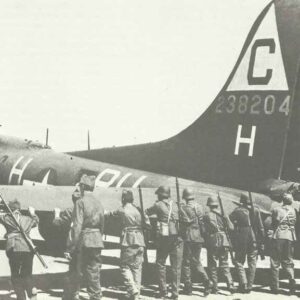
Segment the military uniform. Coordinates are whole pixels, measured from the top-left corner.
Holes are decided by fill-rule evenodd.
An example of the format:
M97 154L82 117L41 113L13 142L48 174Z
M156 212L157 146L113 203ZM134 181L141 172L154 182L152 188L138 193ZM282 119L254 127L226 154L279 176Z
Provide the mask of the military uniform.
M69 263L69 269L64 279L64 291L63 300L70 300L79 299L80 284L81 274L81 263L80 258L79 251L75 251L73 254ZM70 228L72 221L72 216L74 208L70 207L63 211L57 216L53 220L53 225L59 227L65 228L70 230Z
M9 261L11 272L11 280L18 300L26 300L25 290L30 299L36 299L36 289L34 288L32 276L33 254L27 243L20 232L18 228L9 214L2 214L0 217L0 222L5 228L7 232L6 235L6 251ZM39 219L35 214L31 216L23 216L19 210L15 210L13 214L28 237L32 228L37 226Z
M121 261L120 263L121 271L128 294L128 297L138 297L140 293L141 281L142 269L142 265L144 257L144 252L145 242L143 232L143 228L141 213L137 207L131 203L127 203L117 210L112 212L107 215L111 216L115 216L119 218L121 222L122 232L120 240L121 250Z
M82 270L80 253L77 249L73 254L69 263L69 269L64 279L64 291L63 300L75 300L79 299L80 286L81 274L81 268ZM53 225L61 229L70 231L71 226L72 222L72 217L74 209L74 206L66 209L60 212L60 209L55 209L55 216L53 220ZM72 198L74 205L77 200L81 198L81 192L76 188L72 195Z
M205 287L208 289L210 285L210 281L204 268L201 263L200 256L202 247L204 243L203 230L203 218L204 212L203 207L199 204L193 199L190 200L188 199L187 203L181 207L184 212L187 218L187 224L185 225L184 236L184 247L183 258L182 275L185 286L185 291L190 295L192 291L191 268L194 268L197 272L200 278L204 283ZM183 198L186 199L186 194L184 189Z
M217 262L219 261L219 267L222 273L226 280L227 285L230 291L233 292L233 283L228 261L228 257L230 244L227 237L225 233L225 223L226 221L228 226L232 231L233 226L228 217L224 221L224 219L219 213L214 210L211 210L204 215L203 220L205 234L205 238L207 247L208 263L208 268L211 279L213 283L213 291L217 291L218 289L217 285L218 281Z
M281 264L287 275L290 283L290 290L294 291L295 287L294 272L293 253L294 249L294 243L296 240L295 227L297 216L295 209L290 205L284 203L282 206L277 207L272 210L272 225L273 231L271 243L271 276L272 280L271 285L271 289L276 292L278 291L279 287L279 269Z
M183 249L183 240L179 233L179 215L176 203L168 199L171 191L164 187L169 193L165 193L167 198L158 201L152 206L145 211L148 216L156 215L158 224L157 239L157 250L156 263L158 268L159 284L160 293L163 298L167 297L166 268L165 264L168 256L170 256L171 272L171 280L172 298L177 299L178 297L180 284ZM161 187L155 193L159 195ZM166 227L167 233L163 233Z
M67 252L78 255L79 250L81 255L83 272L87 282L87 290L91 300L98 300L102 297L100 282L101 256L101 251L104 246L103 244L102 237L104 229L104 210L100 200L95 198L92 193L86 191L80 200L76 201L72 218L72 225L67 244Z
M250 218L250 212L249 208L245 205L238 207L231 213L230 218L235 227L233 237L233 241L235 252L235 262L238 273L240 285L241 292L247 292L251 291L255 277L258 249L263 245L264 237L264 229L259 208L255 206L254 209L254 217L251 216L252 220ZM249 271L247 279L245 270L243 266L245 262L246 256L247 258Z

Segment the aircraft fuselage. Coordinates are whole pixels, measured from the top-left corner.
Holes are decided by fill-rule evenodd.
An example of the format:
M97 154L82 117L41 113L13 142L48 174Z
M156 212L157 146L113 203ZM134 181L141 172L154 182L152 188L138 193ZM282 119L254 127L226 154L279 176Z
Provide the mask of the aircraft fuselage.
M169 177L139 170L132 169L119 166L76 157L62 153L58 153L48 148L44 148L42 145L21 140L5 138L0 138L0 185L44 185L73 186L79 181L82 174L92 175L96 176L95 187L137 187L140 185L143 187L156 187L160 184L168 182Z

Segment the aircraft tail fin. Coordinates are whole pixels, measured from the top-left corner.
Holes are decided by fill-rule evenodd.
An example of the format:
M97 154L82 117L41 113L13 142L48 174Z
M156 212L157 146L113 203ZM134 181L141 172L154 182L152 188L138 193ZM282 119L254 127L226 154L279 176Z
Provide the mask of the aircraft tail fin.
M263 10L254 23L250 31L234 68L223 88L205 112L194 123L174 137L157 143L94 150L87 152L75 152L71 154L80 156L149 171L227 186L249 189L258 183L269 178L280 178L284 174L288 174L286 168L288 164L286 157L290 151L290 136L296 121L291 113L295 106L300 104L299 93L294 91L298 86L299 77L297 67L300 55L300 0L276 0L269 3Z

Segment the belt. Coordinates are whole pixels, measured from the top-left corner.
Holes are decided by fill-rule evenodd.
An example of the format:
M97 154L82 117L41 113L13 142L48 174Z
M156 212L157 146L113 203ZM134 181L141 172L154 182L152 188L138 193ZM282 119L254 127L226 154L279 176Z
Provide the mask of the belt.
M126 227L122 230L127 231L142 231L142 227L138 226L129 226L127 227Z
M7 234L6 233L6 237L7 239L12 238L19 236L21 236L21 232L19 232L13 233L15 232Z
M100 232L100 229L98 228L84 228L83 231L83 233Z
M219 231L214 231L216 232L209 233L210 235L221 234L225 234L225 231L217 230Z

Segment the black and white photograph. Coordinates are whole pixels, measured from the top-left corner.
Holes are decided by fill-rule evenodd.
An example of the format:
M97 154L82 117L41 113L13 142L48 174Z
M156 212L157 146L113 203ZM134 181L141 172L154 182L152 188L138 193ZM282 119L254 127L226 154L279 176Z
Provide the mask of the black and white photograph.
M0 300L96 300L105 299L132 300L184 300L205 299L209 300L296 299L300 298L300 0L90 0L2 0L0 4L0 292Z

